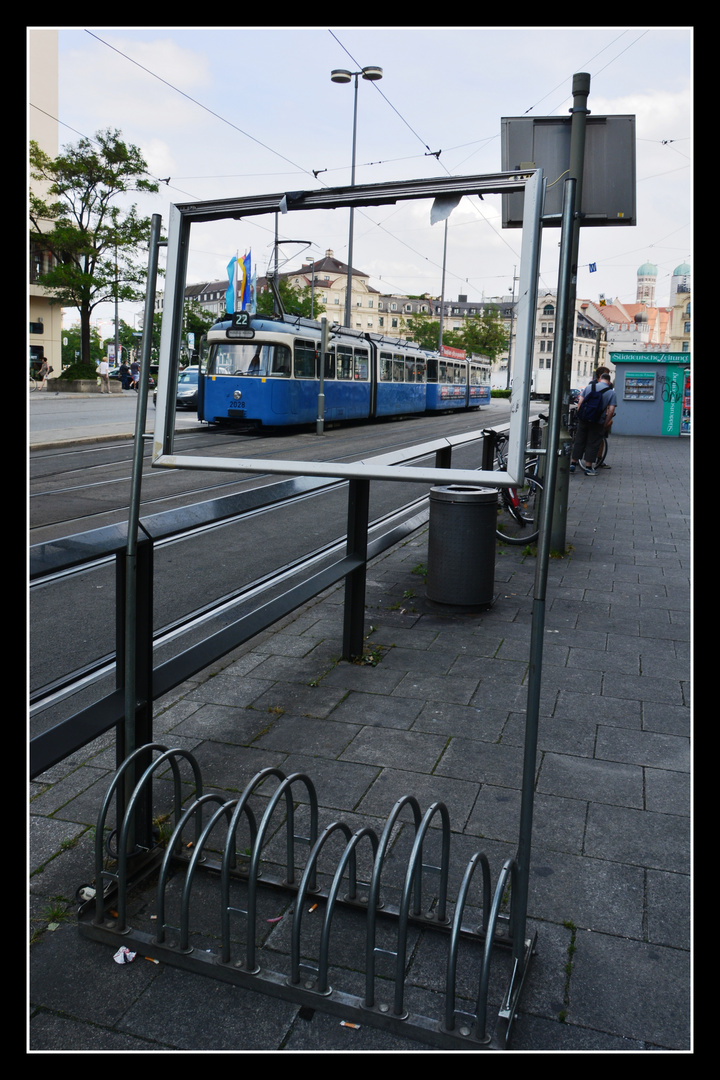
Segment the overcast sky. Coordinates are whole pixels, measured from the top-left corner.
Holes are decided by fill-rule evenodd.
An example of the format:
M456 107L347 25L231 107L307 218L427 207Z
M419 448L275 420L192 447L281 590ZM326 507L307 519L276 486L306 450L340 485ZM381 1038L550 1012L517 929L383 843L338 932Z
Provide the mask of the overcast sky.
M356 183L501 172L501 117L568 115L574 72L591 74L589 105L592 115L633 114L637 117L637 227L584 229L581 238L577 295L596 299L600 293L634 302L637 267L648 258L659 266L657 301L667 304L672 269L691 256L692 27L351 27L282 28L106 27L59 29L59 139L61 146L111 126L142 150L154 178L170 178L157 195L138 204L144 213L161 213L166 228L169 203L344 185L350 182L353 87L330 82L331 69L379 65L384 73L381 83L359 82ZM444 226L429 223L429 201L356 211L353 265L370 275L372 286L387 292L440 294ZM465 292L470 300L509 293L520 252L520 231L502 230L500 196L465 198L449 220L446 297ZM188 282L221 279L231 255L251 249L259 273L264 273L271 257L275 223L271 216L193 227ZM320 257L330 247L343 262L347 257L348 211L281 216L281 236L313 242L303 255ZM557 230L545 231L540 286L555 287L557 276ZM301 265L301 245L284 245L287 270Z

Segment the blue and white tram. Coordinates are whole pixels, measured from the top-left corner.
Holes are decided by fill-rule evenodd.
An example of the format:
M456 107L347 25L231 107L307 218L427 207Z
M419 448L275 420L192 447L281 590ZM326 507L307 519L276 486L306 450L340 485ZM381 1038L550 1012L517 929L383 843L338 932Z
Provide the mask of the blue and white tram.
M475 408L489 404L491 399L490 374L490 366L488 362L434 354L427 357L427 377L426 410L431 411L442 411Z
M215 324L207 334L206 357L201 369L198 399L198 417L210 423L237 421L265 427L311 424L317 419L320 368L321 324L291 315L278 319L241 313ZM426 355L415 345L378 335L357 333L335 326L330 333L324 368L325 419L329 421L360 419L425 412L426 405Z

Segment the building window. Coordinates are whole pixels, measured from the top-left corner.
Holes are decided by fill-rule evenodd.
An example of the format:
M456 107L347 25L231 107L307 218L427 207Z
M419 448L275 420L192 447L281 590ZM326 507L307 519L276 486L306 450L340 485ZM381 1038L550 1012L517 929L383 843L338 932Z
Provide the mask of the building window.
M378 322L380 328L384 327L384 317L380 315Z
M684 322L684 333L689 334L691 329L691 325L689 321Z
M392 328L397 328L398 326L398 319L396 318L392 318L391 323Z

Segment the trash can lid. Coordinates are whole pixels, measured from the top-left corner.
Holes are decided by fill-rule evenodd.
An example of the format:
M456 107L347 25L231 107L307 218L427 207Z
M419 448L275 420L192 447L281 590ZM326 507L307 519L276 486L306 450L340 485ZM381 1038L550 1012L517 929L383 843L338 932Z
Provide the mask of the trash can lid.
M431 488L430 495L432 499L440 501L466 503L480 503L497 499L497 489L467 485L455 484Z

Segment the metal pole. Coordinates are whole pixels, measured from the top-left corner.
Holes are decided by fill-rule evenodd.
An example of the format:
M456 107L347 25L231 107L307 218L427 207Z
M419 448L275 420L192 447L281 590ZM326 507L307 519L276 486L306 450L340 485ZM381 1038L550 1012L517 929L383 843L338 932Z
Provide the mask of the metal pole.
M552 547L551 534L553 503L559 460L558 451L562 409L563 381L561 365L553 365L547 447L545 496L542 501L535 578L531 631L529 672L519 838L517 861L518 873L513 905L515 931L513 948L516 961L522 961L529 890L529 876L542 666L542 657L549 558ZM566 334L570 315L568 308L569 278L571 274L572 232L576 201L576 180L568 179L565 183L563 202L560 274L558 294L558 320Z
M328 345L328 322L326 317L322 315L321 322L322 328L321 332L320 365L319 387L318 398L318 411L316 423L316 434L320 435L324 433L324 418L325 402L324 385L325 361Z
M438 349L441 350L443 342L444 318L444 304L445 298L444 294L445 288L446 260L447 245L448 225L448 217L445 221L444 241L442 275L441 288L440 319Z
M115 287L114 310L114 344L115 354L114 359L115 365L119 365L120 361L119 350L119 313L118 290L119 286L118 277L117 252L117 243L115 249Z
M512 293L512 298L510 322L510 330L508 348L507 377L506 380L506 389L510 389L511 380L512 343L515 308L515 297L516 267L514 266L513 270Z
M161 229L161 215L153 215L151 219L147 285L141 358L141 375L138 390L127 537L125 585L125 636L124 719L123 742L124 756L128 758L136 749L137 676L136 632L137 628L137 557L145 426L149 386L149 374L152 339L152 331ZM128 769L125 784L126 800L134 787L133 769ZM129 843L134 847L134 836Z
M351 205L349 215L348 261L345 312L345 324L347 328L351 326L352 292L352 269L354 226L354 209ZM352 147L351 172L351 186L355 186L356 144L357 122L358 88L358 73L354 74L354 101Z
M569 177L576 180L575 204L578 212L572 223L571 233L572 251L571 273L566 284L571 328L566 340L564 352L559 352L557 338L553 362L553 382L555 377L555 368L559 363L562 367L562 391L566 415L568 411L572 369L573 341L575 321L575 305L577 289L577 272L581 216L587 108L587 102L590 86L590 74L577 72L573 77L573 105L571 111L571 123ZM566 530L569 483L570 435L565 425L561 437L562 453L555 492L551 545L553 550L564 554L566 546ZM562 300L558 295L558 307Z

